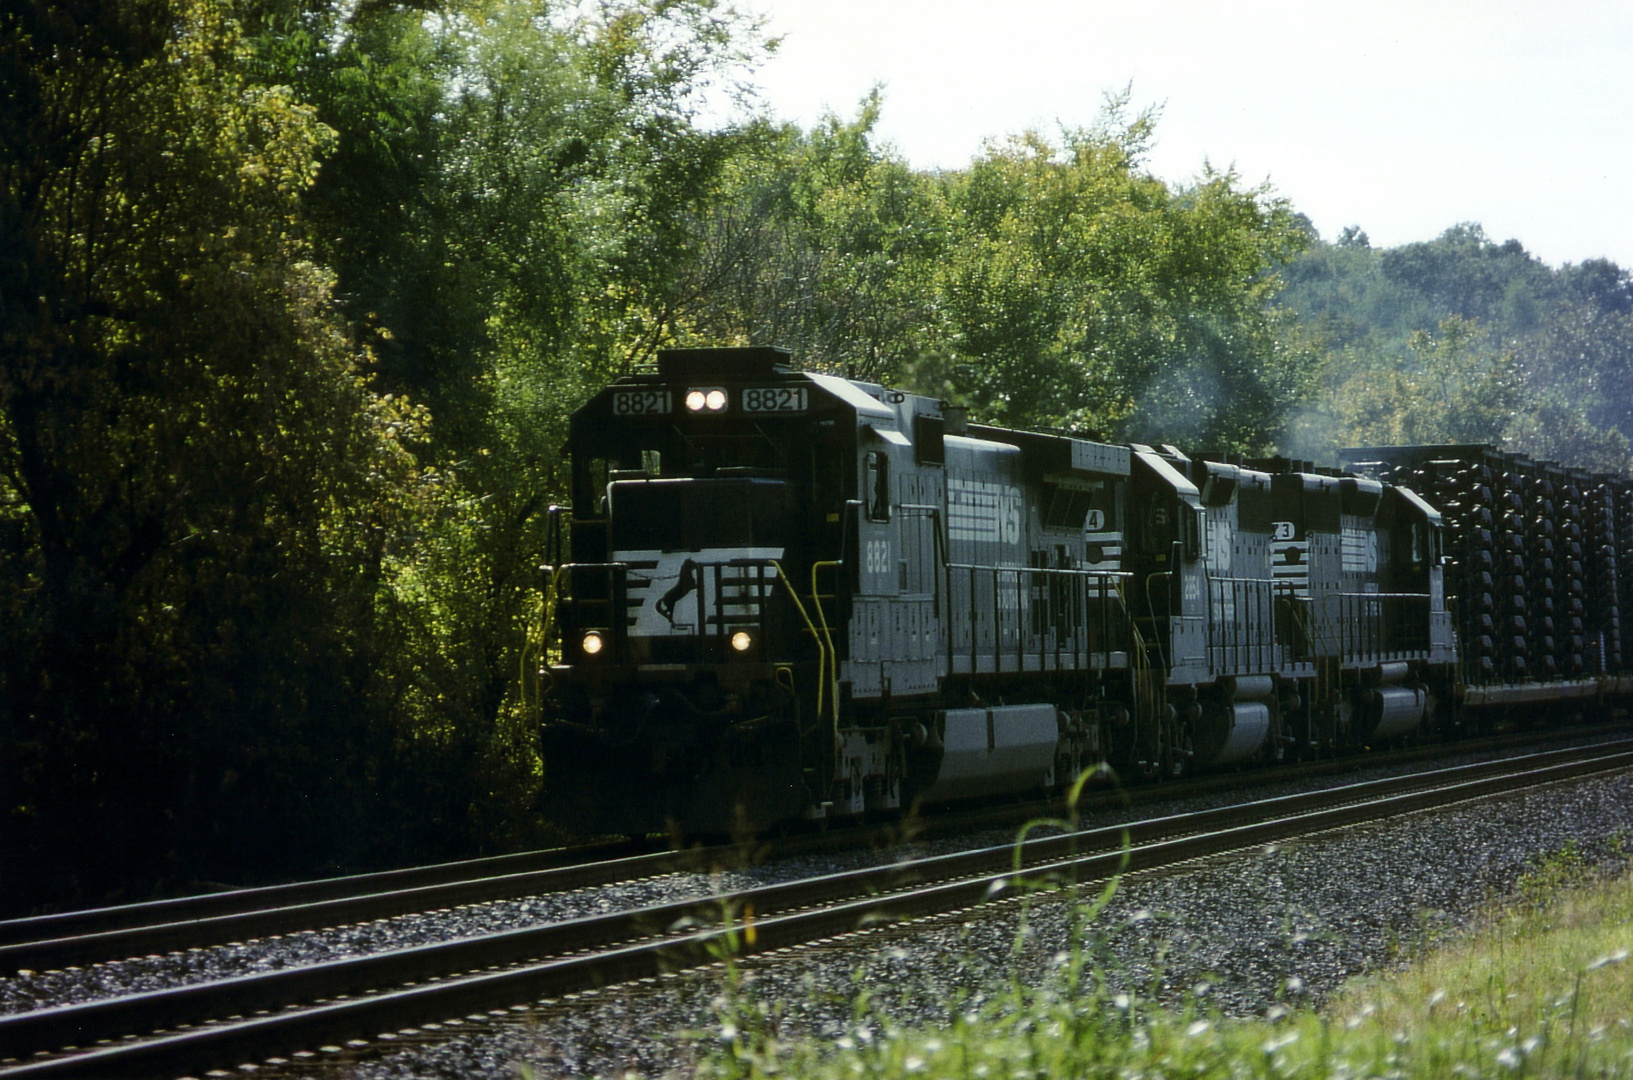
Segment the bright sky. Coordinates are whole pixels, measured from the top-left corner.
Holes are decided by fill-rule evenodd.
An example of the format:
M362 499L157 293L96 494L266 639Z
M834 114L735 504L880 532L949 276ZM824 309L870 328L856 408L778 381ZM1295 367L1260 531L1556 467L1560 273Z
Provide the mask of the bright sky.
M881 0L740 0L786 40L759 77L770 113L809 127L829 110L849 119L870 86L881 83L885 96L879 134L918 167L963 167L988 139L1032 127L1049 134L1094 122L1106 92L1132 85L1134 107L1161 106L1150 168L1169 181L1194 177L1204 161L1235 168L1247 183L1270 182L1331 241L1345 225L1361 225L1377 247L1430 239L1455 223L1477 221L1496 242L1514 238L1552 265L1606 256L1633 270L1633 3L1623 0Z

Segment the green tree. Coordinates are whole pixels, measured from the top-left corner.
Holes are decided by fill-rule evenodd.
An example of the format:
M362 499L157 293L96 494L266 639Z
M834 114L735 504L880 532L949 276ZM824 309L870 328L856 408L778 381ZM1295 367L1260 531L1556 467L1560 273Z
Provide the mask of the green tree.
M1328 398L1335 423L1334 441L1339 445L1406 445L1436 443L1478 443L1498 440L1510 427L1523 401L1522 387L1513 354L1483 349L1475 323L1455 317L1444 320L1435 334L1415 332L1406 349L1390 364L1379 364L1369 355L1350 356L1334 365Z
M876 90L863 101L856 119L847 122L831 115L810 132L768 124L744 131L744 149L724 172L718 193L694 226L698 240L676 294L676 339L703 342L738 341L791 348L802 365L867 380L904 381L935 332L931 272L944 240L944 201L936 182L874 144L873 132L883 104Z
M1514 351L1490 348L1479 325L1453 316L1443 321L1436 334L1414 333L1406 350L1390 363L1381 363L1370 353L1349 353L1334 361L1325 395L1325 414L1307 414L1304 435L1327 446L1456 443L1489 443L1547 460L1556 460L1580 467L1622 471L1629 465L1627 440L1617 432L1598 428L1582 409L1581 400L1569 386L1541 387L1528 377Z
M1619 468L1626 455L1622 434L1633 425L1627 406L1633 368L1633 288L1625 271L1602 259L1552 270L1528 254L1517 241L1493 243L1478 225L1460 225L1429 242L1380 251L1357 242L1352 228L1333 246L1317 241L1283 271L1289 285L1280 297L1318 349L1330 355L1321 403L1298 417L1296 452L1325 458L1345 431L1460 430L1470 440L1502 443L1538 456L1594 467ZM1482 356L1504 372L1499 387L1457 379L1446 394L1430 394L1428 409L1448 407L1461 416L1428 417L1425 405L1406 396L1407 382L1423 377L1418 357L1437 347L1450 348L1462 357ZM1463 398L1486 390L1499 395L1490 402ZM1457 369L1457 361L1443 357L1442 370ZM1449 319L1457 326L1449 336L1442 331ZM1348 403L1339 395L1357 393Z
M1265 418L1285 396L1301 392L1304 357L1281 350L1267 301L1276 288L1275 268L1301 246L1304 235L1288 205L1262 189L1244 189L1234 174L1206 170L1195 183L1174 189L1143 171L1141 160L1155 121L1149 113L1125 120L1119 97L1096 130L1069 132L1060 149L1033 133L993 146L967 172L948 178L951 230L938 284L945 348L934 375L980 415L1004 424L1092 429L1110 435L1244 449L1266 446Z
M252 25L257 77L267 85L289 84L336 133L335 149L301 203L320 255L337 269L337 296L354 331L373 351L372 385L426 403L437 420L420 455L437 466L437 499L415 549L387 562L393 620L416 662L395 708L409 745L437 780L439 819L463 818L474 842L496 844L527 839L542 766L518 695L520 651L536 607L549 504L566 490L560 451L570 410L610 378L651 355L683 318L676 296L697 239L693 227L743 140L736 129L702 130L695 122L705 87L735 92L742 67L766 47L753 23L713 0L631 0L594 6L525 1L445 3L428 15L409 4L317 5L264 0Z
M134 0L108 5L45 1L0 11L0 228L7 257L0 275L0 611L0 789L5 790L4 882L13 906L78 890L89 899L169 865L176 873L272 873L341 850L392 744L367 703L391 697L389 646L377 629L375 602L382 562L416 512L417 468L406 446L424 426L421 413L365 389L355 350L329 315L329 277L314 265L292 222L331 135L287 90L246 81L232 7L216 0Z

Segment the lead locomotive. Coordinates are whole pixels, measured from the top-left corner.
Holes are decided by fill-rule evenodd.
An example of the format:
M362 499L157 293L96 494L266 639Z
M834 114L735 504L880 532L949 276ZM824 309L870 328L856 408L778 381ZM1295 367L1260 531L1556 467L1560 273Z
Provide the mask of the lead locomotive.
M1627 507L1627 486L1476 447L1396 448L1349 452L1350 474L1283 460L1249 462L974 425L937 400L790 367L781 349L677 349L601 392L571 418L571 545L548 566L544 738L548 799L559 821L586 831L726 833L1060 785L1102 760L1126 776L1152 776L1350 748L1425 731L1455 735L1474 707L1601 698L1630 689L1620 672L1617 506ZM1450 558L1442 515L1412 485L1452 508ZM1582 521L1609 531L1589 557ZM1467 602L1447 604L1447 570ZM1597 608L1585 606L1586 581L1599 585Z

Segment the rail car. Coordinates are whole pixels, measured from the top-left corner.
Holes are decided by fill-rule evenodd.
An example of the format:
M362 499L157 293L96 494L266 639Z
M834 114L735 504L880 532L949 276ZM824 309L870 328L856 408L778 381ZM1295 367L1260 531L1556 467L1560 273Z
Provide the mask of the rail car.
M589 832L728 834L1063 785L1100 761L1129 777L1154 777L1356 748L1406 737L1453 737L1512 705L1579 707L1628 694L1618 615L1633 599L1615 556L1633 549L1633 485L1478 446L1346 450L1338 470L1286 459L1252 460L976 425L942 401L793 367L782 349L676 349L602 390L570 419L571 494L546 571L547 663L542 725L548 807L558 820Z

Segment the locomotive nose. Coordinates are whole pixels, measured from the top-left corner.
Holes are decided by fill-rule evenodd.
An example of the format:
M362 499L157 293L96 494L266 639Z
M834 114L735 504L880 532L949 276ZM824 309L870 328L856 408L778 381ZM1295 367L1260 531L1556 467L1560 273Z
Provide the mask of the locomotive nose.
M609 745L626 747L648 734L663 702L657 694L648 689L635 692L620 694L608 700L601 718L601 725Z

